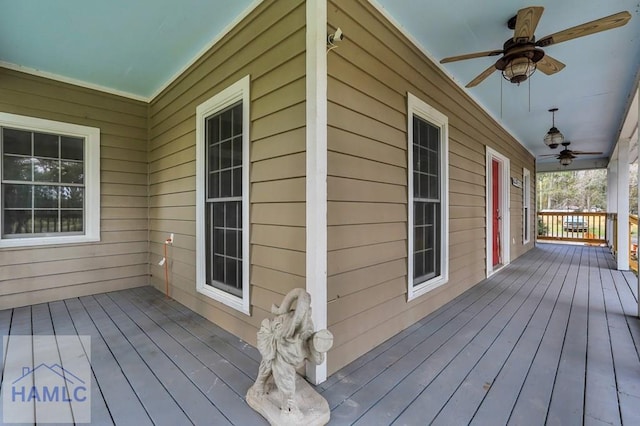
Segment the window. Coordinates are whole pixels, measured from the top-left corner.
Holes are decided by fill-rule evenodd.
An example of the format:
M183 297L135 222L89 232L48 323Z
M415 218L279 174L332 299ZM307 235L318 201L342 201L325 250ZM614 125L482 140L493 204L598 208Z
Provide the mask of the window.
M408 264L408 296L409 300L443 284L448 281L448 121L447 117L409 93L408 98L408 184L409 215L408 244L409 249Z
M99 241L100 207L99 181L100 171L99 155L100 137L99 129L88 127L4 113L0 113L0 155L2 160L0 166L1 187L0 192L0 247L11 247Z
M197 290L202 293L249 315L249 205L248 201L249 161L249 77L247 76L197 107L196 114L197 222Z
M531 184L530 171L524 167L523 172L523 243L526 244L530 242L531 234L531 214L530 210Z

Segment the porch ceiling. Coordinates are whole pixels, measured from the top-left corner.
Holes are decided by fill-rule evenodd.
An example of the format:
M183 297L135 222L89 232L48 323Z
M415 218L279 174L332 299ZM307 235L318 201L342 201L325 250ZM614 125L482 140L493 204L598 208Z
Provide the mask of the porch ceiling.
M80 0L61 0L46 2L38 0L0 0L0 65L58 77L91 86L97 86L143 99L150 99L240 17L262 0L181 0L151 0L95 2ZM626 26L545 48L546 52L566 64L564 71L551 76L538 72L527 82L519 86L509 84L496 72L481 84L466 91L536 156L552 152L543 145L542 138L552 124L548 108L557 107L556 124L576 150L603 151L603 156L589 156L606 164L623 127L638 80L640 65L640 9L636 0L618 0L611 2L596 0L539 1L546 8L535 33L538 37L624 10L630 11L632 18ZM444 57L478 51L500 49L504 41L513 34L504 24L518 9L531 5L530 0L493 0L486 2L459 0L453 8L448 2L416 0L371 0L393 20L437 61ZM491 64L495 58L478 58L444 65L444 69L463 86ZM555 159L538 160L541 167L543 162L556 163ZM637 122L637 107L631 120ZM349 27L341 28L349 38Z

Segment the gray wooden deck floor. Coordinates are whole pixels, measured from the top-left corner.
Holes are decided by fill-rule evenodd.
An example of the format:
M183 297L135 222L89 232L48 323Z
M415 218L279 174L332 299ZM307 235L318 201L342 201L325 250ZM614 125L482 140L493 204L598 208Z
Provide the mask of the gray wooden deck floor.
M637 308L636 276L610 269L613 259L604 248L541 244L511 265L331 376L328 380L317 388L328 400L332 411L331 424L386 425L464 424L503 425L640 424L640 321L635 316ZM92 336L92 419L94 424L158 425L209 424L261 425L267 423L244 403L244 395L254 379L260 357L256 349L151 288L147 287L0 311L0 334L75 334Z

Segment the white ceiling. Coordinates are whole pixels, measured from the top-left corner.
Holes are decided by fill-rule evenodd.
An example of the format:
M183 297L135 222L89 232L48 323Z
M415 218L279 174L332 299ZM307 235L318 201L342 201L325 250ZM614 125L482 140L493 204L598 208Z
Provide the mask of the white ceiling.
M98 1L74 0L0 0L0 65L50 75L142 99L150 99L260 0L120 0ZM541 141L551 124L549 109L557 106L556 125L572 143L571 148L586 151L604 151L603 157L609 157L621 129L638 80L640 65L640 3L636 0L556 0L537 2L546 9L535 32L537 40L554 32L621 11L629 11L633 17L626 26L547 47L544 51L567 65L565 69L551 77L537 71L529 81L517 86L507 83L498 72L467 92L536 156L552 152ZM479 51L498 49L512 33L505 22L521 8L534 5L528 0L457 0L453 2L430 0L371 0L427 52L436 62L444 57ZM498 58L477 58L443 65L446 72L463 86L493 63ZM345 37L349 37L349 28L342 28Z

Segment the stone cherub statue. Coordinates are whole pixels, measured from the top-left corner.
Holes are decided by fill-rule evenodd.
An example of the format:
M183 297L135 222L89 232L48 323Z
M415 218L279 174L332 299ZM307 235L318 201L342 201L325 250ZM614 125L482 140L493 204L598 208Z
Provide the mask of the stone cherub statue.
M310 295L300 287L290 291L284 298L280 306L272 305L271 312L276 316L272 319L264 319L257 334L257 346L262 357L256 381L246 394L249 405L265 417L273 425L305 424L306 426L327 424L329 418L329 410L327 402L303 379L297 375L296 369L303 366L306 359L318 365L324 361L324 354L332 347L333 337L329 330L314 331L314 326L311 318Z

